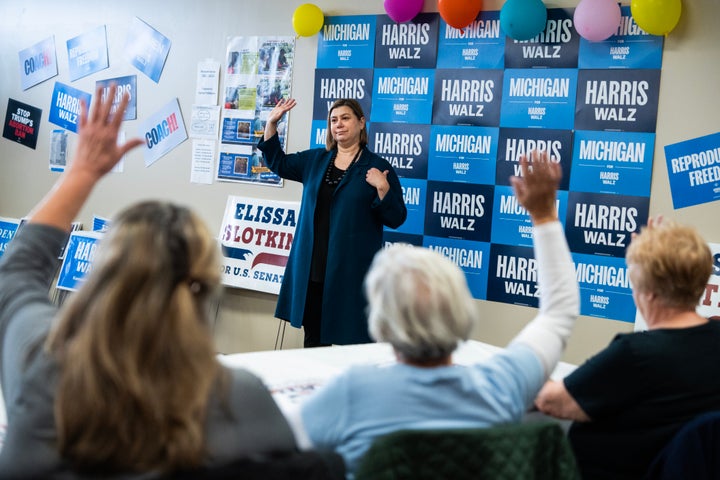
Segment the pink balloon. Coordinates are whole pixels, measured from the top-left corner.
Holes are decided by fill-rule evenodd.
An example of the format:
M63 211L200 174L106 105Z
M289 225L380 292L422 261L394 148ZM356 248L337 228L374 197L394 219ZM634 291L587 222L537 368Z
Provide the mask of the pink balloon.
M587 40L595 42L605 40L617 32L621 21L621 10L619 5L616 0L582 0L576 7L573 20L576 29L581 36Z
M390 17L393 20L398 23L406 22L412 20L421 10L423 6L423 0L384 0L384 7L386 12Z

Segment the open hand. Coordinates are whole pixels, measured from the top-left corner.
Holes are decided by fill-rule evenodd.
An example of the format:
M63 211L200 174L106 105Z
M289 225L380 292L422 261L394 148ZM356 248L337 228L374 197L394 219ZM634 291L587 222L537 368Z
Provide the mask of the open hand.
M269 113L267 119L267 123L277 124L288 111L295 107L297 103L295 99L291 98L281 99Z
M514 176L510 179L517 199L530 215L534 224L543 223L557 219L556 202L557 191L562 172L559 164L552 159L546 151L540 152L534 150L531 155L532 162L530 162L527 155L521 155L519 159L522 175L518 177Z
M117 89L116 85L112 85L105 99L102 99L102 89L98 88L95 93L95 103L88 116L87 105L81 101L79 121L79 137L77 150L73 161L70 166L70 170L90 174L93 178L98 179L110 171L127 152L143 143L142 138L133 138L121 145L117 144L118 134L129 99L129 95L126 91L116 111L111 113L113 102Z

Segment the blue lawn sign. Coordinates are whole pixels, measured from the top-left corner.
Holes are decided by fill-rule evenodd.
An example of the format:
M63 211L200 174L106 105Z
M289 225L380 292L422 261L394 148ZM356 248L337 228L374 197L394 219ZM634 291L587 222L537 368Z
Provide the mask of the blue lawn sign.
M63 290L76 291L79 287L87 273L90 271L96 250L98 241L103 235L99 232L76 231L71 233L65 251L65 256L62 263L56 287Z
M17 230L21 220L3 217L0 217L0 258L3 255L9 242L14 236Z
M710 202L720 199L720 132L665 146L665 153L674 209Z

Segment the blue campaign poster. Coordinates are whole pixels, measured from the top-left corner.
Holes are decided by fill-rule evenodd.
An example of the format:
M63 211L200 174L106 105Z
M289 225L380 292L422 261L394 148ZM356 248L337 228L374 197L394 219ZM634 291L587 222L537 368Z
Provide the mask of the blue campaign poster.
M547 152L553 160L560 163L562 171L562 176L559 186L559 190L568 190L571 174L573 137L571 130L559 130L534 128L530 129L500 128L497 164L496 185L510 185L510 176L521 176L521 169L519 161L519 156L524 155L531 161L534 150Z
M665 146L665 154L674 209L720 200L720 132Z
M92 95L56 81L54 88L50 109L49 117L48 121L68 130L77 133L81 105L81 101L84 101L86 108L90 108Z
M104 25L83 34L67 40L66 44L68 56L69 73L71 81L74 81L109 67L107 44L106 29Z
M428 181L428 188L425 213L425 234L433 236L460 239L489 242L493 208L494 185L468 184L463 184L448 182Z
M447 68L452 69L463 68L486 69L502 69L504 65L504 53L506 37L500 28L499 11L481 11L477 18L466 27L462 29L456 29L441 21L438 48L439 53L436 68Z
M575 121L575 130L594 130L655 132L658 103L660 76L660 69L632 69L618 70L578 70L577 99Z
M98 232L75 231L71 233L65 249L65 253L58 277L57 284L58 289L74 291L78 289L84 278L91 269L98 242L102 237L102 233Z
M625 196L609 194L571 192L568 197L568 203L565 227L569 246L572 252L619 257L624 257L625 251L630 242L632 233L638 232L641 226L647 223L649 207L649 197Z
M400 182L402 187L407 213L406 221L399 227L395 231L403 233L422 235L424 232L425 210L427 191L427 181L423 180L407 178L400 178Z
M621 6L621 21L616 34L603 41L593 42L581 38L578 61L578 67L582 69L606 69L610 68L631 69L643 68L660 69L662 61L662 49L664 37L651 35L640 28L635 22L631 14L630 6Z
M502 97L503 70L437 69L435 75L435 89L432 105L432 124L459 125L498 126L500 117Z
M171 40L137 17L135 17L129 30L125 46L125 57L130 63L156 83L159 82L171 45Z
M327 17L318 37L318 52L316 68L373 68L375 40L376 16L372 15L359 16Z
M537 269L533 249L529 247L513 246L498 244L491 244L489 268L489 277L487 291L487 300L534 307L538 307L539 294L537 282Z
M518 158L546 150L563 170L556 205L572 254L584 257L582 272L606 272L621 264L632 234L647 222L664 39L643 32L633 20L629 6L621 6L622 18L615 34L604 42L588 42L574 29L574 8L548 8L545 29L530 40L517 41L506 36L500 26L500 11L482 11L463 29L452 28L437 11L422 13L410 22L396 23L384 14L372 18L361 16L329 17L319 40L310 146L324 147L328 106L338 97L357 98L365 108L370 149L389 160L398 173L409 212L407 222L397 230L385 229L386 241L430 245L454 260L473 250L482 251L483 279L480 283L465 270L476 298L537 307L532 225L528 215L514 196L510 178L522 175ZM666 151L671 182L677 182L677 202L702 202L720 198L720 161L711 163L717 147L716 143L701 147L669 146ZM589 315L626 320L633 310L632 299L599 286L583 297L583 311ZM375 34L372 48L364 42L373 27Z
M627 269L624 258L605 257L593 255L573 254L576 272L576 278L580 287L581 305L580 314L585 315L613 319L628 322L634 322L636 309L632 296Z
M493 127L461 126L453 126L433 125L431 129L430 160L428 168L428 177L438 181L490 184L494 184L498 138L498 129Z
M129 101L123 119L126 120L134 120L137 116L137 75L125 76L96 81L96 88L103 88L102 95L104 100L109 93L110 86L114 84L117 88L116 93L111 110L114 113L117 109L125 93L129 94Z
M327 120L330 107L338 99L347 98L357 100L362 107L366 120L370 120L372 103L373 69L315 69L315 86L313 100L313 120Z
M371 118L373 122L388 122L423 124L430 123L432 115L432 100L435 71L430 69L376 69L374 78L372 94L372 114Z
M655 133L580 131L576 131L574 139L572 176L570 186L571 190L587 192L608 193L623 195L650 196L650 190Z
M4 253L8 244L14 236L20 224L20 220L2 217L0 217L0 258Z
M485 299L486 295L488 278L488 268L490 249L490 243L445 238L429 236L425 236L423 246L440 253L451 260L462 269L465 274L470 291L474 298L479 299Z
M552 8L547 10L547 20L545 30L532 39L519 41L508 38L506 42L504 65L506 69L527 68L536 68L540 67L561 69L566 68L577 68L578 62L578 48L580 36L575 29L573 23L573 9Z
M421 13L409 22L397 23L387 15L381 15L377 17L377 32L375 40L375 51L374 68L380 68L435 68L437 60L437 53L439 21L439 16L432 13Z
M533 232L531 219L526 209L521 206L514 194L513 187L498 185L495 188L494 209L492 217L492 230L491 239L493 243L533 247ZM560 221L564 224L566 215L568 192L560 190L556 202L556 207Z
M506 69L503 84L503 106L500 125L504 127L514 127L525 128L538 127L556 129L572 129L574 124L575 103L578 77L578 71L574 69Z
M368 131L369 139L368 148L375 153L386 159L393 167L398 176L408 178L415 178L426 179L428 174L428 155L430 135L430 125L406 125L390 123L372 123Z

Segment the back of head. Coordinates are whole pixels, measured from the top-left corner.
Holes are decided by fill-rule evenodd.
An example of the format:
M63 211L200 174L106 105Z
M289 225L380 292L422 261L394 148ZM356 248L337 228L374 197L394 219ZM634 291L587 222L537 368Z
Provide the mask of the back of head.
M83 285L65 304L47 344L59 362L61 372L55 411L61 453L78 467L91 469L99 465L120 469L147 470L166 470L197 465L204 457L204 416L209 393L220 372L207 322L207 302L219 286L219 268L216 243L201 220L186 208L159 202L143 202L120 213L100 243L91 271Z
M694 228L678 224L670 220L665 220L649 228L644 228L631 242L625 254L633 287L637 292L651 293L668 307L694 310L704 290L712 270L712 255L706 242Z
M369 328L371 336L378 341L388 341L399 354L408 360L422 363L446 358L454 351L458 342L468 339L476 313L475 303L467 285L465 275L459 267L442 255L430 249L401 244L395 244L377 252L365 280L365 288L369 303Z

